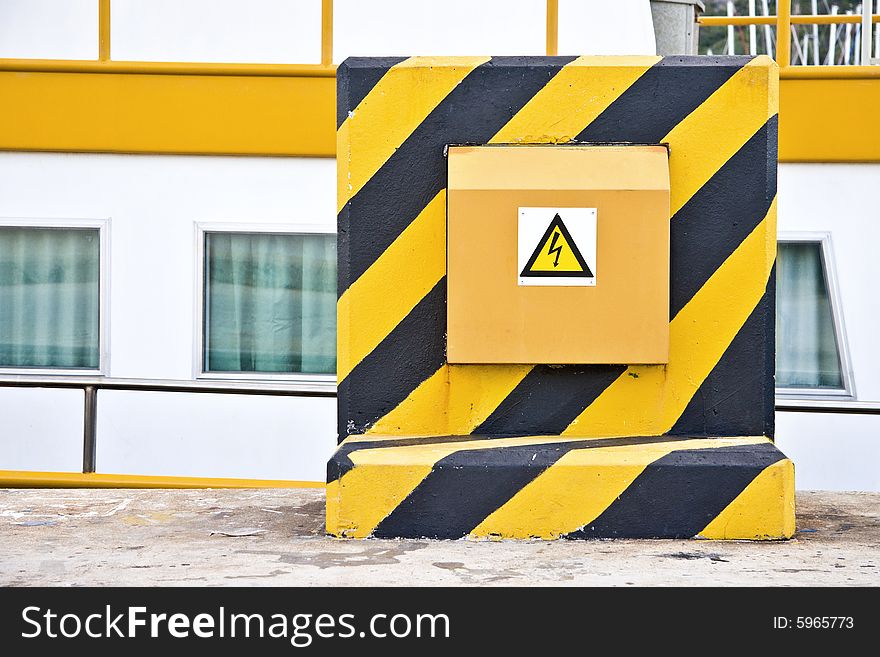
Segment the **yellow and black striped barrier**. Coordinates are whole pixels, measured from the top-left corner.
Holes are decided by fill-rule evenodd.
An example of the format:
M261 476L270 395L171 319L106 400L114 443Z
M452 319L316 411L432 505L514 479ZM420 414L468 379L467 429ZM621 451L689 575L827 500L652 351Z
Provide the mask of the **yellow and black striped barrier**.
M721 538L781 538L793 534L793 467L769 441L774 431L773 407L776 204L777 69L767 57L638 57L353 58L338 67L338 424L341 446L328 467L328 532L341 536L701 536ZM667 365L451 365L446 362L446 146L458 144L589 144L593 143L667 144L669 149L670 197L670 337ZM564 519L542 507L544 498L562 504ZM607 476L594 492L594 478Z
M342 537L519 538L589 538L633 537L773 539L791 535L794 530L793 464L765 437L712 438L646 437L565 440L552 436L511 438L458 437L370 439L352 437L344 441L328 466L327 521L329 532Z

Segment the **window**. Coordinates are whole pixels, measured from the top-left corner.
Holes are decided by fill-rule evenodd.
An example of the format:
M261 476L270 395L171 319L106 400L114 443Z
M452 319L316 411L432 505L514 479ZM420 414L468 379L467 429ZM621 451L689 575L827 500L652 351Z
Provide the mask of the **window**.
M852 383L848 365L838 294L834 281L830 234L801 234L782 237L778 248L777 270L776 386L778 394L794 396L815 395L852 395Z
M287 376L334 379L336 364L336 235L312 231L286 232L275 230L239 232L201 227L204 291L200 375L240 378L268 378Z
M31 373L42 370L58 370L95 372L102 369L101 347L102 283L103 222L40 222L17 220L0 220L0 368L26 370Z

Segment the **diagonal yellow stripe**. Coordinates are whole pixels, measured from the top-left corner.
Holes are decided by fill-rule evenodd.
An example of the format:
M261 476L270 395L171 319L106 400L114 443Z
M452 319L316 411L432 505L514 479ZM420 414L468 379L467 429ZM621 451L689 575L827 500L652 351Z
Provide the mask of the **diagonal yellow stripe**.
M700 438L684 441L650 444L572 450L528 484L482 522L470 533L472 537L536 538L553 539L577 530L599 517L652 462L677 450L708 449L770 442L764 437L717 439Z
M531 369L530 365L444 365L433 375L419 386L399 405L379 420L368 430L367 434L396 436L405 435L468 435L487 418Z
M591 436L662 435L671 429L701 384L717 363L763 295L775 259L776 245L776 202L775 198L765 218L711 277L670 323L670 357L667 366L631 366L567 427L562 435Z
M581 56L564 67L538 92L517 113L490 141L490 143L560 143L572 140L646 71L660 60L660 56Z
M453 66L448 65L448 58L424 57L412 57L392 67L370 91L344 121L337 133L337 196L338 212L358 192L446 96L476 67L488 61L490 57L455 57ZM352 151L357 153L357 158L351 158Z
M670 148L669 162L671 186L670 193L671 215L675 214L778 110L778 80L773 66L768 66L768 58L761 56L752 60L736 73L695 110L675 126L662 141L667 142ZM766 102L766 113L742 108L759 108ZM766 94L769 86L769 102Z
M699 533L699 537L710 539L738 539L765 540L791 537L795 530L794 464L788 459L783 459L766 468L720 513Z
M441 248L446 239L446 190L441 190L416 218L371 266L343 294L337 302L338 329L337 340L337 378L341 382L359 362L370 353L444 276L446 269L445 249ZM357 318L357 328L353 331L352 318Z

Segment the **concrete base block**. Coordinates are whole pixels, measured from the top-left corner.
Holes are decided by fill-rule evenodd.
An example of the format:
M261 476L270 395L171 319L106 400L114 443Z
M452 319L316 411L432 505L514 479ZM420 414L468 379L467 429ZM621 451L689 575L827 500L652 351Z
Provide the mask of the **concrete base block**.
M767 540L791 538L795 529L793 464L765 437L696 438L663 436L590 439L563 439L555 435L506 438L459 436L416 438L351 436L342 443L328 464L327 533L338 537L539 539L576 538L690 538Z

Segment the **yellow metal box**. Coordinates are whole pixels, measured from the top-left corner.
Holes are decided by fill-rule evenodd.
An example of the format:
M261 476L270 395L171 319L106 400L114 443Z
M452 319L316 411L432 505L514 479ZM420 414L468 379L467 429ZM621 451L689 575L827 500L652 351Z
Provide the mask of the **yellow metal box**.
M670 195L668 152L665 146L572 146L508 146L450 147L448 157L448 304L448 363L595 364L657 364L669 361L669 243Z

